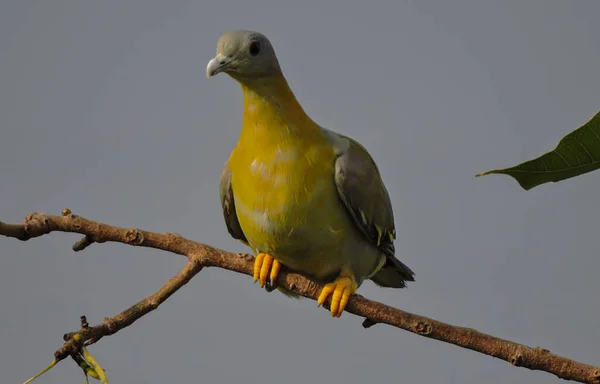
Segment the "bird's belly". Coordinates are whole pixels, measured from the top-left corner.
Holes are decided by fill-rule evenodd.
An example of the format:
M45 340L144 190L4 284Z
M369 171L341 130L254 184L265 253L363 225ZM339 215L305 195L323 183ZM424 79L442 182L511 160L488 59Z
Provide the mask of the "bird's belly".
M236 211L240 225L250 245L255 251L268 253L290 268L319 278L330 275L338 271L341 266L336 262L343 260L339 255L345 247L345 243L351 239L353 229L335 189L333 174L318 174L313 170L308 169L301 172L291 172L290 174L303 176L295 179L288 178L284 181L276 182L259 177L245 177L244 189L254 191L235 197ZM303 177L307 174L312 175L310 180ZM273 181L278 176L275 171Z

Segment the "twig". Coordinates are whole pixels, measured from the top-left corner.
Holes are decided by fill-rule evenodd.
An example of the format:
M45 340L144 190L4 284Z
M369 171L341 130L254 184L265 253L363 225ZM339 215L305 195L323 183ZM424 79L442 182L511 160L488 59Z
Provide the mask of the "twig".
M113 334L130 325L148 313L154 310L174 293L191 280L203 268L200 264L192 260L187 263L176 275L167 281L158 291L111 318L105 318L103 322L93 327L87 326L82 328L78 331L65 334L63 338L65 341L64 345L53 354L57 360L61 360L70 355L75 350L79 350L81 346L77 342L74 337L78 333L84 341L84 345L88 346L95 343L105 336Z
M112 318L107 318L100 325L84 327L77 332L65 334L65 343L55 354L57 359L66 357L79 346L74 340L79 338L89 345L130 325L136 320L153 310L184 285L204 267L219 267L251 276L253 272L253 256L246 254L235 254L189 240L175 234L161 234L112 226L73 215L70 210L64 209L62 217L36 213L27 216L24 223L15 225L0 223L0 235L11 237L24 241L56 231L78 233L85 235L76 250L82 249L93 243L118 242L135 246L155 248L188 257L188 262L182 270L155 293ZM393 308L359 295L352 295L345 310L366 319L362 325L367 328L375 324L387 324L426 337L449 343L506 361L513 365L548 372L560 378L585 383L600 383L600 368L571 360L554 354L544 349L531 347L494 337L469 328L455 326ZM279 274L276 284L307 298L316 299L323 285L294 273L283 271ZM323 307L329 308L330 298Z

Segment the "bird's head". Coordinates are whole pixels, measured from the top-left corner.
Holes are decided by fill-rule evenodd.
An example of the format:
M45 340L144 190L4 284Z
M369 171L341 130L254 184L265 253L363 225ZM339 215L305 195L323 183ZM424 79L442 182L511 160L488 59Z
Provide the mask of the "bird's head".
M235 79L239 81L249 80L279 75L281 72L274 50L269 40L262 34L254 31L238 30L225 32L219 39L217 45L217 55L207 64L206 73L208 79L220 72L226 73Z

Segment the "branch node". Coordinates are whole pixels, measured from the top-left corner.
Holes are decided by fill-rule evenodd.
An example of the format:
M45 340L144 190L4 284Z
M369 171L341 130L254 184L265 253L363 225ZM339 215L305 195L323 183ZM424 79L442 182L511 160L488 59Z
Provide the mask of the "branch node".
M592 372L590 382L595 383L600 383L600 370L596 370Z
M511 356L509 360L509 362L513 365L517 367L521 367L523 363L523 357L522 350L521 348L517 348L513 354Z
M125 236L127 243L128 243L132 245L139 245L144 241L144 237L142 233L139 230L135 229L128 229Z
M362 324L363 328L367 329L377 324L377 322L372 320L366 317Z
M417 333L421 335L428 335L432 333L433 331L433 327L430 323L426 323L426 322L421 321L416 324L415 329L416 333Z
M23 231L25 235L26 240L32 237L43 235L51 232L50 223L47 217L34 212L30 214L25 217L25 221L23 227ZM39 234L35 232L39 229Z
M63 217L64 216L71 216L72 214L71 210L68 208L64 208L61 213Z
M158 308L160 304L158 301L151 297L148 297L146 300L147 303L150 310L154 310Z
M84 330L88 328L89 326L89 322L88 324L87 319L85 315L81 315L80 318L81 328Z
M78 252L76 251L81 251L85 249L89 246L94 243L93 239L90 235L86 235L72 246L73 251Z
M78 220L76 216L72 215L71 216L71 225L73 229L77 231L81 230L82 226L82 224L80 220Z

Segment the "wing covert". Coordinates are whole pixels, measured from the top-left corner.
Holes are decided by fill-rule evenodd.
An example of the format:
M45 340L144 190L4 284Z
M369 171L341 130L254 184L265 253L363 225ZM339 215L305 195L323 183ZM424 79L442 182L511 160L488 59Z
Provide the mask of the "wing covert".
M236 212L232 186L231 181L231 171L229 168L228 163L225 163L220 179L219 191L223 214L226 226L230 234L233 238L241 241L246 244L248 243L239 223Z
M339 135L343 139L349 140L335 161L335 172L334 177L338 193L354 222L366 238L385 255L387 259L383 269L390 267L402 278L396 286L401 287L405 286L403 280L414 281L414 272L395 257L395 249L394 242L396 235L393 210L388 192L384 184L376 164L365 148L353 139Z
M376 164L364 147L348 137L349 145L337 158L335 162L335 181L338 193L354 222L369 241L375 246L380 248L386 255L394 257L395 249L393 242L396 237L395 231L393 211L390 199Z

